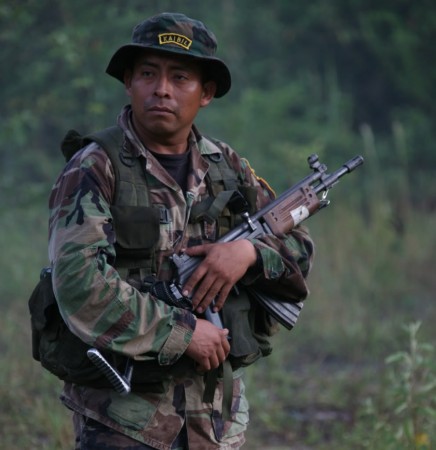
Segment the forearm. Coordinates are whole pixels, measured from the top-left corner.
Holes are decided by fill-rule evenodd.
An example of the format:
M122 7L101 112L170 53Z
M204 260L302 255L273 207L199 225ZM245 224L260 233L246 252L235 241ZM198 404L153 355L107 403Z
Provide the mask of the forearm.
M106 261L106 257L101 250L93 250L88 248L62 257L53 263L53 283L60 310L66 322L73 332L90 345L125 354L141 359L147 357L156 357L163 364L168 364L181 355L189 344L195 325L195 318L190 312L171 307L160 301L152 298L147 294L142 294L120 278L117 272Z
M75 158L62 174L54 187L50 200L50 229L49 254L53 267L53 285L61 313L70 329L87 343L139 358L156 357L164 364L169 363L182 354L190 341L195 324L195 317L187 311L181 311L136 290L122 279L114 267L116 256L114 248L115 236L110 209L114 184L113 172L104 151L91 149Z
M308 288L305 280L311 269L313 261L314 249L313 243L307 232L304 228L297 228L288 235L279 237L271 235L266 235L251 240L257 250L260 259L257 263L257 271L250 270L241 281L244 284L249 285L253 284L268 290L268 292L282 296L284 300L297 301L304 299L308 294Z

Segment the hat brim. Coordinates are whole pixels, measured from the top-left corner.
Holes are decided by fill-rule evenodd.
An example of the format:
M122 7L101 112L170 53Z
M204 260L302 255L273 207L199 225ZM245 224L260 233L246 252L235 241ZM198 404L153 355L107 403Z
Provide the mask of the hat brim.
M126 68L131 67L138 50L150 50L163 53L171 53L185 56L199 62L205 70L208 78L216 82L217 88L214 97L218 98L223 96L230 90L231 84L231 77L230 72L225 63L218 58L212 57L199 57L195 55L189 54L176 48L169 48L163 49L160 47L148 46L137 44L129 44L121 47L114 53L106 69L106 73L124 83L124 77Z

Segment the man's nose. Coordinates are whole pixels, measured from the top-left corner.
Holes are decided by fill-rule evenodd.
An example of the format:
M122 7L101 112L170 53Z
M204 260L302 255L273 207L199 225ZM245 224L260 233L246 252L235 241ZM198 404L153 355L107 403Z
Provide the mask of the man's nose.
M165 97L169 95L171 90L171 85L169 80L167 76L165 75L161 75L156 79L155 94L159 97Z

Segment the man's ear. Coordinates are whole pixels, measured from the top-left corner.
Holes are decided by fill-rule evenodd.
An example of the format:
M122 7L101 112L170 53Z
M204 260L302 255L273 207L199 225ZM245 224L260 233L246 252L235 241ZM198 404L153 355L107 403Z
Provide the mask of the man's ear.
M124 73L124 79L125 89L128 96L132 95L131 94L131 88L132 72L130 69L126 69Z
M216 92L216 82L211 80L206 82L203 85L203 92L200 105L202 107L206 106L210 103L214 96Z

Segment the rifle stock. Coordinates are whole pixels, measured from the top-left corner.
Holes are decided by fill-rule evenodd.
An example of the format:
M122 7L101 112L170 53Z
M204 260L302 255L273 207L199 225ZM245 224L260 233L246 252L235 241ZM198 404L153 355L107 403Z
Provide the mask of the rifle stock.
M330 203L326 198L328 191L339 181L341 177L353 171L363 163L363 157L358 155L345 163L337 170L331 174L327 173L327 166L320 163L317 155L313 154L307 160L312 173L307 176L291 187L274 200L253 215L243 214L244 222L220 238L217 242L229 242L234 240L255 238L265 234L281 235L290 231L296 226ZM263 292L250 288L249 291L253 298L264 308L280 323L288 329L292 329L296 322L302 307L302 302L290 303L283 302ZM191 257L185 254L175 254L171 257L177 268L177 278L176 282L180 288L184 285L201 262L203 258L199 257ZM222 328L220 315L209 310L205 316L216 325Z

